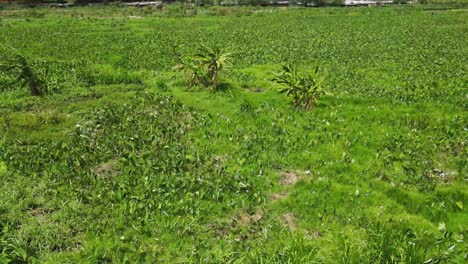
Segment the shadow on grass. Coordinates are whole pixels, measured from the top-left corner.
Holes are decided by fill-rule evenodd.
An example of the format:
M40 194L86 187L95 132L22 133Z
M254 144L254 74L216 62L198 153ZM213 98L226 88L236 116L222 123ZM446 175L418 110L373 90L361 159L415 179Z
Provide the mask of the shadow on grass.
M223 82L225 83L221 83L216 87L216 91L219 92L227 92L231 90L235 89L235 86L230 83Z

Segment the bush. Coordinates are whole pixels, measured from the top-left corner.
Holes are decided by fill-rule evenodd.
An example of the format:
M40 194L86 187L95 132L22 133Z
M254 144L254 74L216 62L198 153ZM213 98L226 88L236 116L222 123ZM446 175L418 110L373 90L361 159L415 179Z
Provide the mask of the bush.
M316 67L314 72L305 73L301 73L291 64L285 64L281 72L277 73L273 81L286 87L280 89L279 93L286 93L286 97L293 96L293 104L298 107L306 110L311 108L317 105L319 97L324 94L321 86L318 82L316 76L318 71L318 67Z
M203 44L198 50L198 54L184 58L179 58L180 63L174 68L184 72L187 80L187 85L189 89L194 86L201 85L210 88L212 92L218 88L219 80L219 75L220 73L230 61L230 54L225 52L219 47L210 47Z

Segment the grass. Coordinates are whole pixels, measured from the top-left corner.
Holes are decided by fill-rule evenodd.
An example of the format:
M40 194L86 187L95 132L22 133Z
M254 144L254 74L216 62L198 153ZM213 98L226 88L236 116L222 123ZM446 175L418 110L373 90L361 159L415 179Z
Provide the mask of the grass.
M0 73L0 232L0 262L25 263L137 262L328 263L461 263L466 261L467 150L466 71L466 40L463 36L466 11L430 13L421 6L376 8L259 9L263 12L227 12L215 17L208 8L187 17L158 11L145 13L131 8L75 8L68 11L40 9L32 16L26 8L15 12L0 10L1 62L13 56L8 47L14 47L26 57L52 88L47 96L33 98L24 87L8 85L14 76L8 73ZM186 90L184 76L170 69L177 63L176 53L193 54L199 43L218 44L233 52L233 65L220 74L221 88L215 93L202 88ZM321 97L313 111L301 111L293 107L271 80L287 59L305 70L319 65L327 95ZM127 18L133 11L143 18Z

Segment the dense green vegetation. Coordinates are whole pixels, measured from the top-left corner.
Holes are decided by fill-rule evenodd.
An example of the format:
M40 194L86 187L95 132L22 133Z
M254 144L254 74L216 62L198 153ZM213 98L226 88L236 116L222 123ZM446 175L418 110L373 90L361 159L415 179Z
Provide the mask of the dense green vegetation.
M227 262L242 263L462 263L468 259L467 229L468 121L466 10L422 7L291 9L246 8L224 9L217 8L195 9L173 6L163 10L84 7L66 10L28 9L0 11L0 64L9 70L0 72L0 262L81 263ZM186 75L174 69L183 56L193 56L202 45L221 48L229 54L230 63L218 71L213 89L204 89L202 82L188 90ZM301 72L315 72L312 79L326 92L309 111L291 105L292 100L277 92L286 87L273 81L287 61ZM34 97L25 82L32 76L47 84L46 94ZM32 72L16 81L23 72L16 62L19 55ZM311 81L299 76L290 83ZM206 68L212 82L214 74L211 66Z

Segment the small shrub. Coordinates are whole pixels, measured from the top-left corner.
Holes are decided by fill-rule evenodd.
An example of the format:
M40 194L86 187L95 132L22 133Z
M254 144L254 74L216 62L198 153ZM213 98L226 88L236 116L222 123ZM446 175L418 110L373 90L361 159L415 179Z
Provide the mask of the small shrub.
M202 70L200 66L193 58L189 57L188 58L184 58L180 59L180 63L173 68L184 73L188 89L190 89L196 86L204 84L204 80Z
M316 67L314 72L305 73L301 73L291 64L285 64L281 72L277 73L273 80L275 83L284 85L285 87L280 89L279 93L286 93L286 97L293 96L293 104L298 107L306 110L314 107L317 105L319 97L325 93L323 90L316 77L318 71L318 67Z
M230 61L230 54L224 52L220 47L210 47L203 44L199 49L197 54L184 58L179 58L180 63L173 68L184 72L187 80L187 85L189 89L194 86L201 85L210 88L213 92L218 88L219 82L219 75L220 73Z

